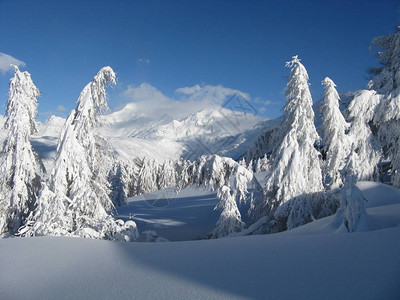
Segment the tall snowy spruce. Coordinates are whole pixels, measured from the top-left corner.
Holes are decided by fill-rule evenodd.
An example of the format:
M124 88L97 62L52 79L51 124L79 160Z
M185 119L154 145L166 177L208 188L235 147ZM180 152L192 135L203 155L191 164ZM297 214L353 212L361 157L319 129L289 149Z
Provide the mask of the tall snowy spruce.
M378 164L381 159L382 154L380 141L374 134L372 130L376 130L371 126L375 113L376 108L381 98L381 96L374 91L363 90L358 93L351 102L348 108L349 113L348 116L351 124L348 136L351 141L355 143L355 151L359 158L359 163L354 165L353 168L358 180L377 180L378 174Z
M286 92L287 102L284 108L284 114L281 134L283 138L272 158L274 162L266 178L264 201L257 201L252 207L252 217L261 217L265 215L270 215L276 219L278 231L290 229L308 222L312 220L312 214L311 201L315 194L323 190L320 160L320 154L314 147L315 142L320 139L314 124L314 113L312 107L312 100L309 88L307 71L296 55L286 66L291 68L290 76Z
M33 224L33 234L38 235L54 234L59 235L70 235L93 238L128 240L136 239L138 235L136 225L133 221L129 221L124 224L121 220L113 220L114 205L109 197L110 192L104 165L112 165L112 158L108 149L103 149L108 142L96 133L95 128L100 122L100 113L107 107L105 86L116 83L116 75L110 67L103 67L89 84L82 91L77 101L77 108L72 111L67 119L61 134L60 142L57 151L57 157L49 179L49 188L42 192L37 209L32 219Z
M378 37L372 41L372 46L378 47L381 51L377 53L378 59L382 67L375 69L376 76L371 80L369 85L372 90L374 90L381 95L382 99L377 108L374 120L374 124L379 128L378 134L386 156L391 160L392 168L392 184L400 189L400 97L400 26L398 26L397 31L390 35Z
M321 82L325 87L325 91L321 109L323 121L323 144L326 155L324 170L324 183L327 188L331 190L338 188L343 184L341 178L340 171L345 164L347 155L349 154L350 147L348 137L345 132L349 128L349 124L345 120L339 108L339 102L340 98L335 88L336 86L334 82L329 78L327 77Z
M41 176L44 171L40 160L38 156L32 148L30 141L31 134L36 133L35 117L37 113L37 97L41 94L32 81L31 76L28 72L22 72L14 65L15 72L13 77L10 82L9 91L9 96L6 109L6 113L7 119L5 124L5 128L8 132L0 156L0 234L6 233L15 234L24 223L29 214L35 207L38 193L41 187Z

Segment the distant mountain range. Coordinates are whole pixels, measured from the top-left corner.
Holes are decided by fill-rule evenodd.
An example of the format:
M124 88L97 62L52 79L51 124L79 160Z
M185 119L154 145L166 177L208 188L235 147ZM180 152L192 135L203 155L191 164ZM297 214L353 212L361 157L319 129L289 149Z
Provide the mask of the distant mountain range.
M264 118L251 114L227 109L220 106L215 106L191 113L183 118L176 120L167 115L155 120L151 117L140 113L132 102L120 110L103 116L103 126L98 128L100 134L108 138L117 156L123 160L146 157L161 162L167 159L177 160L181 157L193 160L204 154L216 154L238 159L245 155L249 146L268 125L269 121ZM42 158L48 172L55 158L58 141L65 119L57 116L51 116L45 123L38 122L38 132L32 138L32 144L34 148ZM2 129L0 135L1 142L6 136L6 131ZM2 128L5 120L5 116L0 116L0 124Z

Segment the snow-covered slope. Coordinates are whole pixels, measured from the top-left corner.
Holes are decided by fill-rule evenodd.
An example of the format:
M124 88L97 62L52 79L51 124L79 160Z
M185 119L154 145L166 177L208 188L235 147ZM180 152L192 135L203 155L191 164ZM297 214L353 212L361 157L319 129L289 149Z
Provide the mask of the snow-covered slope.
M64 237L14 238L0 240L0 290L2 299L150 299L163 298L186 299L343 299L400 299L400 238L399 216L400 196L399 191L378 183L360 182L359 187L368 201L367 213L380 223L374 230L366 232L338 233L326 229L326 224L330 223L331 218L326 218L287 232L269 235L168 243L125 243ZM206 207L212 213L213 203L205 199L203 204L195 197L196 191L187 190L187 203L177 200L166 206L152 206L148 204L146 211L142 210L135 218L142 218L156 230L163 226L176 233L186 226L189 231L200 222ZM175 213L171 215L170 205L175 204Z

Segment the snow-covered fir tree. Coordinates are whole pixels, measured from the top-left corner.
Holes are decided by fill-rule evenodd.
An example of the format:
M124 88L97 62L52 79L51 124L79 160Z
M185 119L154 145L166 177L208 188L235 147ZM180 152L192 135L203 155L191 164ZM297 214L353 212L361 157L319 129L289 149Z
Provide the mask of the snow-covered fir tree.
M231 193L231 189L227 186L223 186L220 190L219 188L217 195L220 200L219 204L214 209L222 209L220 216L215 228L212 233L212 237L215 238L223 237L232 233L242 231L245 225L241 220L241 216L236 202L235 195Z
M307 71L296 55L286 66L291 68L290 76L286 92L287 102L284 108L284 114L281 134L283 138L281 143L273 155L273 165L266 178L264 201L258 201L252 204L252 214L255 219L267 215L273 215L278 221L278 230L290 229L312 220L312 213L310 203L314 193L318 193L323 190L320 160L320 154L314 147L315 142L320 140L314 124L314 113L312 107L312 100L309 88Z
M257 172L261 172L261 158L259 158L258 160L257 158L255 165L255 170L253 171Z
M321 109L323 121L323 149L326 154L326 157L324 171L324 182L328 189L335 189L340 187L342 183L340 171L345 164L347 155L348 155L350 148L348 137L345 132L349 128L349 124L345 120L339 108L339 102L340 98L335 88L336 86L334 82L329 78L327 77L321 82L325 87L325 91Z
M109 181L111 185L110 187L111 189L111 193L110 197L112 202L113 202L114 206L120 206L126 203L126 196L125 192L126 188L125 189L124 174L125 170L121 162L117 161L114 165L112 169L109 174Z
M191 176L192 174L193 173L189 170L191 169L193 164L192 164L186 160L182 159L180 159L177 163L176 167L177 173L178 174L176 188L177 192L191 184L192 180Z
M112 159L109 155L109 150L101 147L108 143L93 130L100 122L100 113L107 108L105 87L109 84L115 84L116 78L114 71L109 67L103 67L93 79L83 90L78 99L76 109L72 111L67 119L61 134L60 142L57 151L57 156L49 180L49 189L42 192L39 200L38 207L31 219L33 225L27 234L36 235L59 234L66 234L85 237L96 238L131 240L137 237L137 229L133 222L124 224L121 220L113 220L114 207L109 195L109 190L104 165L112 165Z
M31 134L36 133L36 128L35 117L37 113L37 97L41 94L32 81L31 76L28 72L21 72L18 67L14 66L15 71L14 75L10 81L7 106L6 109L6 120L5 127L7 134L0 156L0 234L8 233L13 234L17 233L18 229L24 224L30 212L35 208L37 197L41 187L41 176L44 170L41 162L38 156L32 148L30 141Z
M158 169L157 180L157 185L158 189L162 189L175 187L176 185L176 179L177 175L176 174L175 165L172 161L168 160L165 160L161 166L160 165Z
M239 165L244 166L242 167L247 167L247 164L245 158L243 158L239 161Z
M359 158L360 163L353 166L355 174L359 180L377 180L378 174L378 164L382 157L381 144L378 138L374 135L373 130L372 123L377 105L380 102L381 96L374 91L363 90L358 93L351 102L348 108L348 116L351 124L348 136L351 142L355 144L355 150Z
M253 159L251 159L248 164L247 168L249 171L253 171L254 169L254 164Z
M157 183L157 179L158 167L155 161L154 160L150 160L146 158L143 158L136 182L137 182L136 189L137 187L137 195L139 195L151 192L158 190Z
M266 154L265 153L263 157L259 159L260 163L260 167L259 172L263 172L268 171L268 170L270 167L271 163L268 158Z
M245 224L241 220L241 216L236 203L241 203L246 201L249 195L248 189L251 185L258 193L262 193L262 188L256 179L252 171L247 169L246 164L243 165L230 158L225 157L221 157L217 155L204 155L199 158L195 162L183 161L179 164L182 166L177 186L181 189L191 185L204 188L212 191L216 191L221 202L214 208L222 210L220 217L211 236L215 238L224 236L237 231L243 229Z
M142 164L142 159L136 158L130 160L129 161L121 162L122 174L122 180L126 197L130 197L138 195L137 194L137 181L140 168Z
M390 35L378 37L373 40L372 45L377 47L381 50L377 54L381 67L376 70L377 75L369 82L369 87L381 95L382 99L377 108L374 120L374 124L379 127L378 134L383 146L385 156L391 160L392 168L392 184L400 189L400 97L400 26L398 26L397 31Z
M341 230L351 232L356 231L360 223L361 223L363 227L369 226L365 209L365 199L356 184L357 180L357 176L354 171L354 166L358 164L359 158L353 146L352 150L347 159L347 163L341 172L343 177L344 185L342 189L340 202L340 206L336 214L334 221L336 223L341 223Z

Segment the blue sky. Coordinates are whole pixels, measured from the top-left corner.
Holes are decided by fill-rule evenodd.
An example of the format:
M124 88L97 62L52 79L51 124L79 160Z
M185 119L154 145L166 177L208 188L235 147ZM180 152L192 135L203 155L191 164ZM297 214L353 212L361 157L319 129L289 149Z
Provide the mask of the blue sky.
M292 56L298 54L309 73L313 100L319 100L322 95L321 81L327 75L336 82L339 92L361 89L366 85L367 68L376 65L376 60L368 49L372 37L391 33L399 22L399 2L388 0L366 1L132 1L24 1L0 0L0 52L11 56L21 62L21 69L29 71L42 94L39 100L39 119L44 120L51 114L65 115L73 108L81 90L102 66L109 65L118 73L118 86L110 91L109 104L113 110L128 102L137 100L131 91L145 85L147 92L151 86L153 95L160 93L167 98L185 101L188 96L175 91L182 88L195 86L206 87L218 86L245 92L260 114L267 117L278 117L285 100L283 95L289 70L283 66ZM13 73L0 69L0 102L3 114L7 98L8 82ZM151 97L144 97L151 107Z

